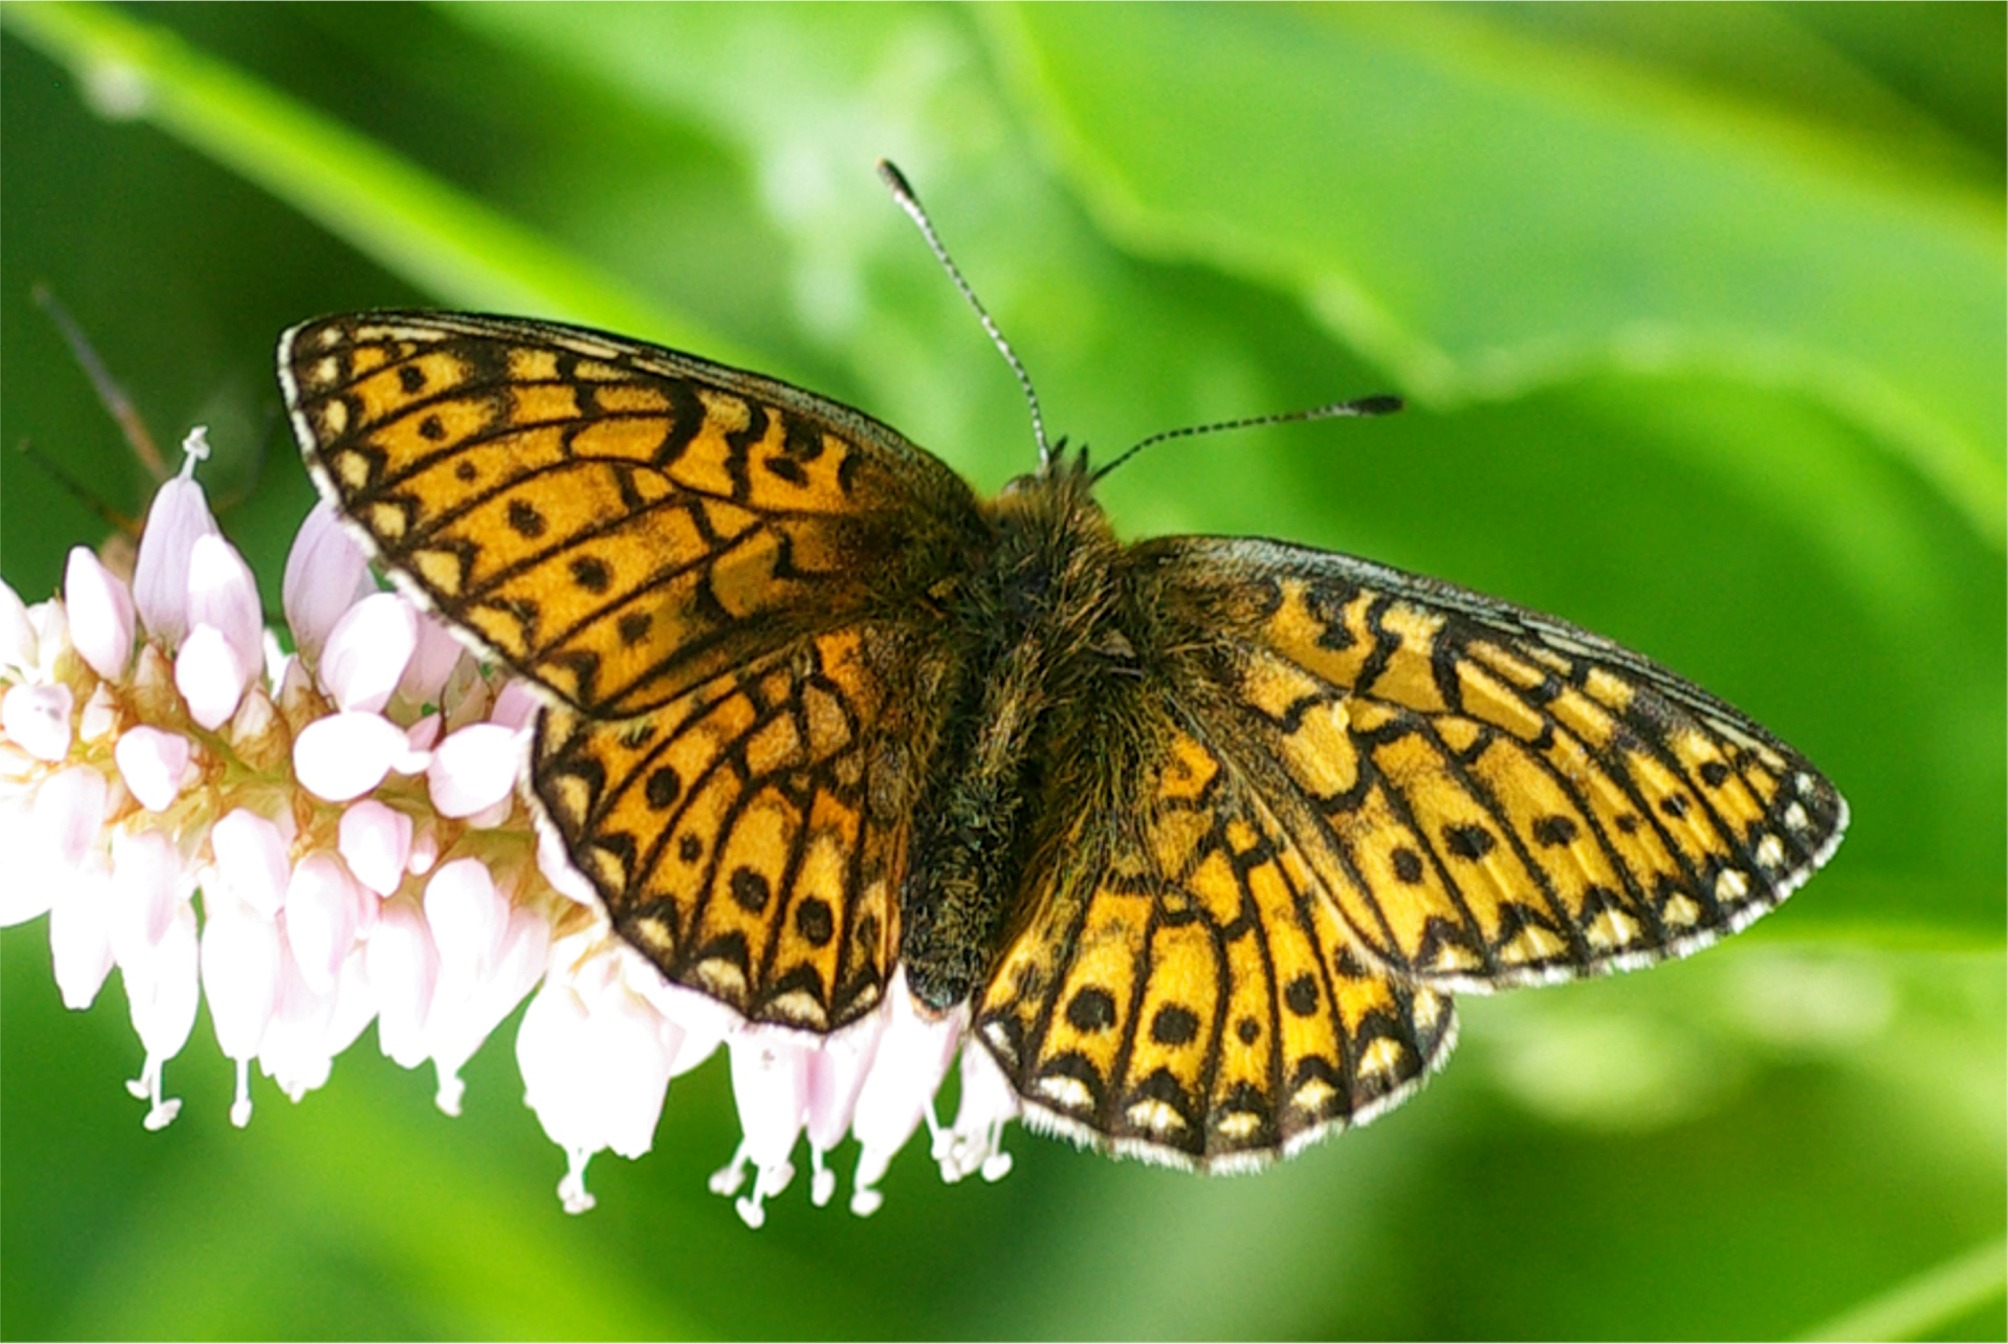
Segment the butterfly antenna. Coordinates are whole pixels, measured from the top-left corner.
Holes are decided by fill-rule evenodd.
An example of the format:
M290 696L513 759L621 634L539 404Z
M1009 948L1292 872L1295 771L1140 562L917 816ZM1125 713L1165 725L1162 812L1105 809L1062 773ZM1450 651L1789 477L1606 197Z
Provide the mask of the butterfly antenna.
M883 159L877 163L877 171L897 202L919 228L931 250L977 316L982 327L1004 358L1019 382L1028 406L1042 471L1048 467L1052 453L1046 437L1041 408L1030 378L1011 346L952 260L911 185L895 165Z
M1119 466L1144 449L1160 442L1246 428L1345 417L1375 417L1399 412L1405 405L1400 397L1391 395L1375 395L1291 412L1236 419L1185 427L1153 434L1136 443L1094 472L1091 479L1098 482Z

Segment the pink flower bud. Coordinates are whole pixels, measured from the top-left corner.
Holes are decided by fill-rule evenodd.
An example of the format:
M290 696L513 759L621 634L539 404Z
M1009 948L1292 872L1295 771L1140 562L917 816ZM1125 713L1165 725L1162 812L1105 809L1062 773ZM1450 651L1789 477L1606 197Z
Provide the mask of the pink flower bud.
M185 736L141 725L121 735L114 749L114 757L128 789L142 806L158 814L171 806L191 776L192 745Z
M123 714L111 692L109 684L101 682L93 691L90 699L79 714L77 728L78 736L84 743L96 743L104 740L115 731Z
M414 875L423 875L431 871L439 857L439 836L431 823L415 831L407 864L408 871Z
M448 735L434 752L426 776L435 808L445 817L464 818L511 799L520 767L522 745L518 732L491 722L468 726Z
M205 729L215 731L233 716L258 665L246 662L218 627L204 622L192 626L175 657L175 682L195 722Z
M393 894L403 879L412 844L414 829L411 817L374 800L365 799L350 806L342 816L339 829L339 850L349 869L364 886L382 897Z
M435 712L424 715L407 729L407 740L412 750L430 753L437 744L443 724L442 714Z
M439 958L425 917L417 904L406 899L385 902L376 927L366 945L368 975L378 997L378 1029L381 1052L404 1068L415 1068L428 1057L426 1022L439 976Z
M857 1164L851 1208L858 1216L867 1216L878 1208L883 1199L876 1187L896 1153L931 1112L933 1098L944 1077L961 1035L965 1008L932 1020L923 1017L907 989L902 967L887 986L888 1024L857 1101L852 1129L862 1148Z
M457 635L436 616L426 612L417 612L417 646L399 684L397 695L414 704L440 704L446 681L465 652Z
M108 788L105 777L98 768L80 766L63 769L50 776L38 789L33 802L31 843L42 847L59 875L78 869L99 837L105 814Z
M517 679L508 682L499 693L488 717L491 722L513 729L522 729L527 727L542 706L529 682Z
M262 608L254 576L237 550L218 533L198 537L190 551L188 617L190 626L209 625L221 633L248 674L262 668L264 654Z
M649 1150L669 1083L673 1047L665 1045L661 1019L646 1002L631 994L614 978L590 974L579 980L552 974L526 1009L516 1042L517 1059L525 1084L525 1098L552 1139L571 1154L578 1187L567 1195L567 1210L577 1211L591 1202L583 1187L584 1159L607 1147L631 1159Z
M181 876L180 860L168 838L156 830L133 832L117 830L112 835L111 936L114 955L121 968L129 974L146 965L168 932L178 906L185 905L177 890Z
M295 739L293 752L295 772L300 783L312 793L328 802L347 802L376 788L396 765L407 760L410 753L405 731L380 715L369 712L345 712L327 716L306 725Z
M73 547L66 565L64 588L72 639L80 654L99 676L112 681L123 674L132 652L136 617L132 596L125 583L110 573L88 547Z
M408 601L395 593L378 593L362 599L339 619L329 636L319 668L320 681L342 710L380 712L388 703L416 646L418 616Z
M316 852L297 863L287 890L284 910L286 939L305 984L317 995L332 995L341 965L355 944L365 916L364 903L375 901L360 887L336 855Z
M787 1033L754 1026L728 1041L733 1087L744 1136L734 1165L749 1161L756 1169L753 1191L737 1200L735 1206L746 1225L756 1228L764 1223L764 1200L783 1192L795 1174L790 1155L806 1123L809 1089L808 1050Z
M152 1131L166 1126L179 1110L179 1101L161 1097L163 1066L185 1046L195 1022L199 999L199 961L197 923L193 908L185 901L178 901L151 955L141 963L121 962L131 1021L148 1055L137 1093L142 1086L153 1103L144 1124Z
M24 684L9 688L0 702L0 731L30 754L45 761L61 761L68 755L72 739L71 712L75 699L68 686L60 684Z
M192 432L184 447L187 454L181 473L163 484L156 493L143 529L136 557L133 596L144 628L171 647L177 646L188 630L188 594L191 557L197 538L218 533L201 486L193 479L194 464L208 453L200 430Z
M10 585L0 580L0 668L23 672L33 670L38 662L38 640L26 607L17 593Z
M256 1058L268 1022L276 1007L283 956L281 937L273 918L230 898L208 902L201 940L201 976L219 1048L229 1058L241 1061Z
M94 860L55 890L50 912L50 937L54 977L66 1007L76 1011L92 1005L114 962L111 933L113 913L109 876L101 860Z
M285 836L278 824L240 807L220 818L211 829L210 840L215 859L216 883L230 899L268 920L280 912L291 877L291 865Z
M311 661L318 661L329 634L343 614L365 596L376 591L362 549L348 533L331 505L323 501L316 503L301 526L288 557L282 585L282 606L296 646Z

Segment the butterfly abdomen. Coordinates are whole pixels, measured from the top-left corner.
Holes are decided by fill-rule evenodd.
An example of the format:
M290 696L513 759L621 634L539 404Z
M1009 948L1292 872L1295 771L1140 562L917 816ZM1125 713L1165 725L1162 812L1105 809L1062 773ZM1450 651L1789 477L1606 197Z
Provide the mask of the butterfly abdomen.
M1131 647L1123 635L1114 564L1119 550L1106 517L1089 495L1087 476L1072 462L1015 483L990 507L991 541L944 613L968 651L916 811L901 903L902 953L912 991L928 1006L946 1011L982 983L997 952L1038 838L1029 824L1045 805L1049 765L1064 752L1082 703L1094 696L1096 680L1111 674L1110 652Z

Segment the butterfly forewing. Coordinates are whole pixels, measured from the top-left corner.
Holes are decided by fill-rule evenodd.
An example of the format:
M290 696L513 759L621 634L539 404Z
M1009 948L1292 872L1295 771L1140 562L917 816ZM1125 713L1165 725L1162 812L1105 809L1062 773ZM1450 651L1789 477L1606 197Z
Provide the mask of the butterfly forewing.
M281 376L308 463L323 490L402 586L484 650L542 687L553 703L537 724L530 783L546 817L622 932L674 981L706 992L753 1020L829 1031L877 1003L895 954L913 744L928 742L934 702L915 681L945 655L907 628L920 589L965 548L974 498L952 473L877 421L796 388L639 343L558 325L449 314L372 313L309 322L281 340Z
M1804 759L1736 711L1642 657L1564 623L1365 561L1266 542L1165 538L1136 548L1175 627L1187 631L1210 724L1229 753L1246 762L1348 924L1381 965L1430 984L1479 990L1647 963L1693 950L1772 909L1832 853L1847 818L1840 796Z
M974 500L956 476L879 423L798 389L638 343L556 325L454 315L389 312L329 318L294 329L281 341L281 375L309 465L321 486L402 584L466 635L565 702L601 718L646 712L716 674L903 592L903 575L934 572L974 516Z

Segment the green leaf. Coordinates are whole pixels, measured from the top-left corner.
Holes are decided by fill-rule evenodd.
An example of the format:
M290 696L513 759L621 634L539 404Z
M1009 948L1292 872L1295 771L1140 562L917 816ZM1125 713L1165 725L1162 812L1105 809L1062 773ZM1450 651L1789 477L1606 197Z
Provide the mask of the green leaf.
M2003 216L1998 184L1908 162L1820 125L1736 98L1710 98L1652 65L1526 33L1473 9L1270 10L1231 22L1207 7L1033 6L984 12L1008 70L1074 184L1111 232L1153 255L1189 258L1282 287L1392 370L1404 389L1439 402L1510 395L1596 367L1709 370L1765 386L1802 387L1853 418L1940 490L1990 545L2003 546ZM1689 11L1694 28L1714 23L1712 10Z

